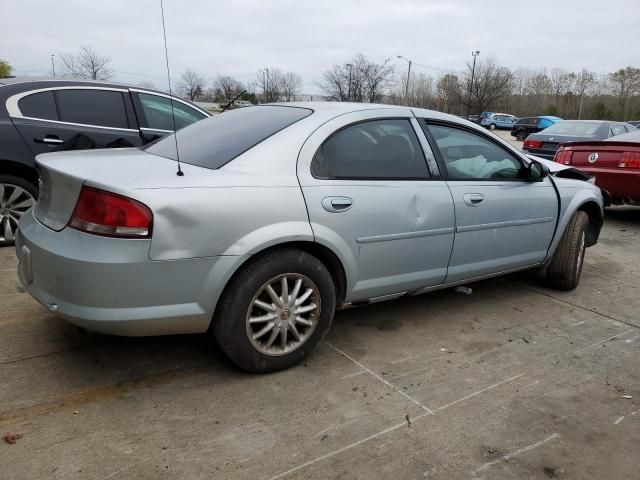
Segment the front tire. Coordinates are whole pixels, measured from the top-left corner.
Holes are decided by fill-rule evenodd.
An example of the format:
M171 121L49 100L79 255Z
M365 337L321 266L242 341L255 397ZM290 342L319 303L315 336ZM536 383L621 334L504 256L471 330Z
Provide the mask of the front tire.
M0 247L14 244L15 233L18 227L18 223L23 214L34 205L38 196L38 188L30 182L22 178L11 175L6 175L2 174L0 177Z
M495 130L496 129L496 125L492 123L492 124L489 125L489 129L491 130Z
M546 272L547 281L551 287L562 290L571 290L577 287L579 283L583 264L585 248L586 232L589 221L588 216L584 211L577 211L573 216L568 224Z
M229 282L220 300L213 319L212 332L221 349L239 367L250 372L259 373L271 372L289 368L301 362L313 349L329 330L335 312L336 296L334 282L327 268L315 257L299 249L282 249L261 254L243 266Z

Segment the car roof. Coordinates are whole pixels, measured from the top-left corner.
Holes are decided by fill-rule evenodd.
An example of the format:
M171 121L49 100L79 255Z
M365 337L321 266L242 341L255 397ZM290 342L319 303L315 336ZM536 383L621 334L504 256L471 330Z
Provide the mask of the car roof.
M472 126L478 128L476 124L467 120L454 115L432 110L399 105L368 103L342 102L334 101L324 101L322 102L282 102L266 104L261 105L280 106L286 106L304 108L310 109L324 117L330 118L349 113L368 110L406 110L409 117L416 116L439 120L450 121Z
M0 85L17 85L27 83L32 83L36 82L41 83L54 83L66 84L64 83L103 85L115 85L127 88L139 88L154 91L155 89L150 89L129 84L107 80L101 80L85 79L61 77L54 78L48 77L12 77L8 78L4 78L0 79Z
M28 91L34 89L63 87L84 86L94 86L98 87L128 89L154 94L169 95L168 93L160 90L122 83L117 82L85 79L33 77L14 77L8 78L0 79L0 103L13 95ZM212 115L205 109L186 99L179 99L209 116ZM179 98L174 92L173 98Z

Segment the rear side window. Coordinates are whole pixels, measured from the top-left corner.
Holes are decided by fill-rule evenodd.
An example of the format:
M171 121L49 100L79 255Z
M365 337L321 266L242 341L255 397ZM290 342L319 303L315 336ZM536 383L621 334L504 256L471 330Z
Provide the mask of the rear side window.
M343 128L328 138L316 153L312 162L311 173L315 178L334 179L421 179L429 176L423 151L408 119L386 119L363 122Z
M52 91L48 91L44 92L36 93L21 98L18 103L18 107L23 116L41 119L54 120L58 120L58 116L54 96Z
M146 128L174 131L172 112L171 99L156 95L141 93L138 94L146 120ZM173 110L175 117L175 129L178 130L206 117L204 114L186 105L179 101L173 100Z
M124 99L121 92L116 91L85 89L66 89L55 91L61 121L74 123L121 128L128 128Z
M313 113L311 109L282 106L257 106L238 109L212 116L148 145L144 150L152 154L176 160L176 138L181 162L211 169L219 168L272 135Z
M623 124L612 124L610 128L611 132L611 136L621 135L622 134L627 133L627 131L624 126Z

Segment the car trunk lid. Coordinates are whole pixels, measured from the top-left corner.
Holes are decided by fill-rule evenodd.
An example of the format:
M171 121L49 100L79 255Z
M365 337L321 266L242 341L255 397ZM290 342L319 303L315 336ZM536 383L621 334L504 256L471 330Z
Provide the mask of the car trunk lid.
M564 150L572 152L569 160L571 165L580 168L588 167L595 168L618 168L623 160L624 151L636 151L640 152L640 144L636 143L607 141L608 142L575 142L567 144L563 146Z
M129 197L132 190L147 188L171 188L197 186L203 176L194 172L204 169L189 165L182 166L185 173L191 171L194 175L177 177L177 163L172 160L149 154L136 148L88 151L61 152L39 155L36 160L40 174L40 194L34 210L35 217L44 225L56 231L62 230L68 223L74 210L81 188L85 184Z

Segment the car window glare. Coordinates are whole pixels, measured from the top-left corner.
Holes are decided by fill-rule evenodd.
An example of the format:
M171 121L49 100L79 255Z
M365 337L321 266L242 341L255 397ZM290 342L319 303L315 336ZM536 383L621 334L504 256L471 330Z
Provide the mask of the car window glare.
M304 108L281 106L257 106L238 109L215 115L192 124L174 134L169 135L143 148L149 153L177 161L176 148L176 135L181 162L211 169L219 168L274 134L311 114L312 110Z
M142 106L147 122L146 128L174 131L174 119L172 115L175 115L175 129L178 130L206 117L204 114L186 105L179 101L173 101L173 109L172 111L171 99L157 95L142 93L138 93L138 97Z
M489 140L469 131L441 125L430 125L428 128L433 135L446 167L449 177L453 179L494 179L494 180L519 178L521 173L521 163L509 153Z
M547 134L573 135L580 136L590 136L595 134L596 132L602 125L601 123L581 122L562 121L554 124L545 129L544 133Z
M423 151L408 119L382 119L362 122L344 128L331 135L318 150L312 161L311 170L313 176L317 178L330 179L423 179L429 176Z

